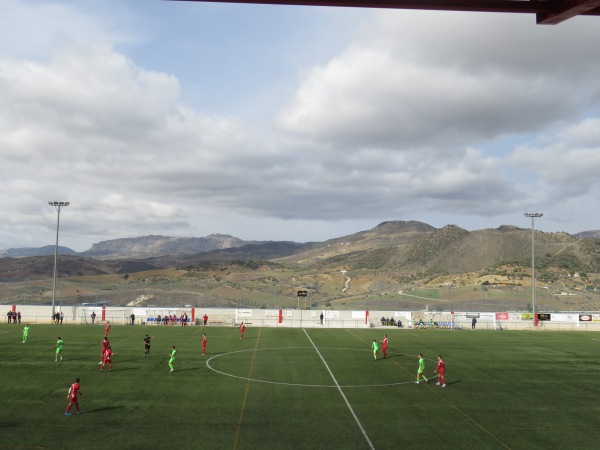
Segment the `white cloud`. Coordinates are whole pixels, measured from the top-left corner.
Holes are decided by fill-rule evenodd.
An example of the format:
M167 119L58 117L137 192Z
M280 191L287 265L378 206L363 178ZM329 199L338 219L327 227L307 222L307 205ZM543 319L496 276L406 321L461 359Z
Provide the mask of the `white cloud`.
M27 2L16 0L3 0L0 18L0 55L16 55L28 59L48 59L56 43L68 36L77 40L80 45L85 46L103 42L112 44L119 43L137 43L141 38L129 25L136 20L117 2L110 2L108 10L102 10L102 6L106 6L107 2L102 0L62 4L56 1L47 1L39 0Z
M254 97L244 109L249 116L208 112L188 103L179 73L146 68L118 44L134 42L139 33L128 25L130 18L48 3L38 12L11 1L12 21L23 21L26 14L43 25L35 38L0 53L0 175L9 194L0 213L0 248L52 243L56 212L45 203L49 200L71 201L60 228L66 239L77 240L79 251L100 240L148 234L191 235L229 233L245 239L320 240L360 230L384 220L434 220L437 227L448 223L496 226L522 214L528 205L543 207L549 217L553 203L576 213L580 206L577 199L597 194L598 119L590 111L598 106L600 88L596 80L600 62L597 46L589 44L600 32L586 23L556 27L537 27L528 20L505 16L384 12L373 23L365 24L343 51L307 71L291 98L280 100L281 110L272 112L277 127L268 133L251 128ZM194 37L185 35L161 44L164 51ZM507 138L514 138L510 147L496 148ZM244 76L225 74L227 80Z
M600 39L600 29L591 23L532 29L531 22L511 16L455 15L452 21L444 13L430 14L428 20L413 20L418 14L386 12L367 34L326 65L316 66L304 79L289 104L279 115L278 124L286 132L321 140L344 143L347 149L376 143L402 150L413 147L434 146L449 152L453 146L483 141L507 134L527 133L558 122L584 110L592 99L599 99L600 88L594 79L600 68L600 49L589 47L590 39Z
M510 156L508 160L512 165L528 171L543 187L542 191L547 197L548 202L557 201L561 202L586 195L597 199L596 192L600 190L600 182L598 178L600 171L600 135L598 131L599 119L585 119L580 122L576 123L553 136L546 136L538 142L518 147Z

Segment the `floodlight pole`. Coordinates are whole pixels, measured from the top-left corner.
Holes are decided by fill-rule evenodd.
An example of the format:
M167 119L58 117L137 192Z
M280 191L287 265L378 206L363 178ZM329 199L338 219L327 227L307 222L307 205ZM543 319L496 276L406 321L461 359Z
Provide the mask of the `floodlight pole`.
M533 322L534 328L538 326L538 319L536 311L536 290L535 267L535 218L541 218L543 215L543 213L524 213L525 216L531 218L532 240L532 296L532 300Z
M54 316L55 312L56 284L57 276L57 266L58 244L59 235L60 213L62 208L68 206L69 206L69 202L49 201L48 204L55 207L57 211L57 220L56 237L54 257L53 283L52 296L52 316Z

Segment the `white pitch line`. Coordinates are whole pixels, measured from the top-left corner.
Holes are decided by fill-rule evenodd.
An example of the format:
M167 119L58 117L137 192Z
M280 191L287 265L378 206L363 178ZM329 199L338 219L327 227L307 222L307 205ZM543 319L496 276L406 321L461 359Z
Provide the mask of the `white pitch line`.
M325 366L337 388L344 400L354 419L366 440L371 450L376 450L372 443L360 421L355 413L343 391L340 386L337 380L329 367L324 358L317 348L305 329L303 330L317 353L323 362Z
M294 383L264 380L237 375L219 370L212 366L211 362L218 358L224 357L238 353L262 351L263 350L280 350L301 349L313 349L313 347L281 347L279 348L263 348L242 350L218 354L211 357L206 361L206 366L211 370L219 374L242 380L262 383L289 386L305 387L310 388L314 387L319 388L338 388L334 385L322 385L312 384ZM396 386L415 383L413 378L409 381L380 384L348 385L340 385L341 388L364 388L383 387ZM346 350L366 352L370 350L363 349L344 348L337 348L337 350ZM333 349L330 347L323 347L329 349ZM397 353L398 355L402 355L401 353Z

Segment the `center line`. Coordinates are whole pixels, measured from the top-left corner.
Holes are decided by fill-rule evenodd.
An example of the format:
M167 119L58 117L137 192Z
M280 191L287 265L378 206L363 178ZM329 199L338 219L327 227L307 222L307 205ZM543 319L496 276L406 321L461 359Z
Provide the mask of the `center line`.
M233 447L233 450L237 450L237 445L243 419L245 407L249 390L251 376L253 371L253 367L256 355L257 349L258 351L258 346L260 335L262 328L259 328L259 330L253 355L252 360L250 365L249 374L247 381L239 418Z
M330 369L324 358L317 348L305 329L303 329L307 337L312 345L324 364L332 379L337 388L344 400L347 406L355 420L358 426L366 440L371 450L376 450L354 411L334 375Z

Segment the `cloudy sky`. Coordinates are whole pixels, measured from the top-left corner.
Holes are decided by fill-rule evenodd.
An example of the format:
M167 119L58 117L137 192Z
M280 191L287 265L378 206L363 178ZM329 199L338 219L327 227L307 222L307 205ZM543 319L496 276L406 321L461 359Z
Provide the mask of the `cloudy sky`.
M600 227L600 18L579 17L555 26L538 26L530 15L379 10L127 0L42 1L0 0L0 173L4 198L0 212L0 249L54 245L57 213L48 201L70 201L60 216L60 244L82 251L103 240L150 235L201 237L220 232L248 240L320 241L367 230L386 220L419 220L439 228L451 223L472 231L507 224L529 227L524 211L544 212L535 228L574 233Z

